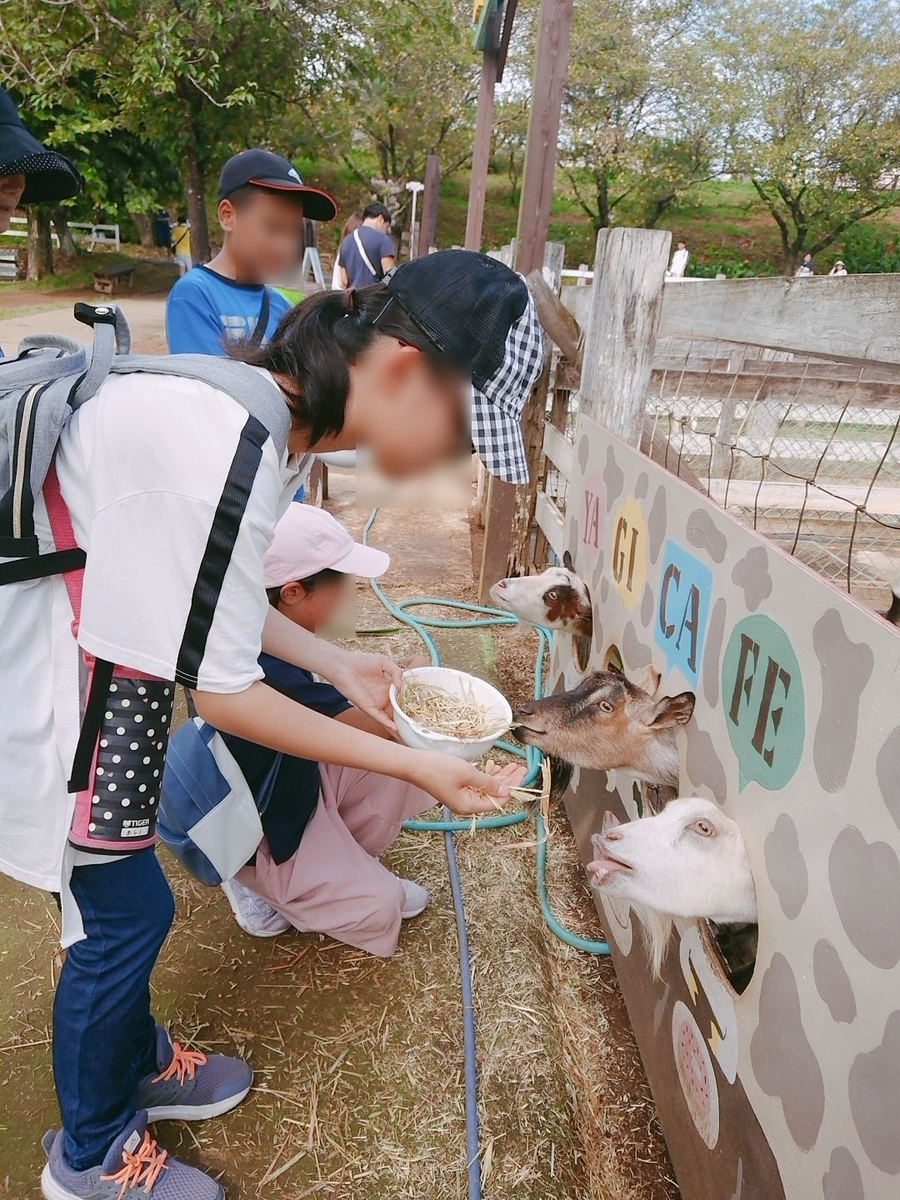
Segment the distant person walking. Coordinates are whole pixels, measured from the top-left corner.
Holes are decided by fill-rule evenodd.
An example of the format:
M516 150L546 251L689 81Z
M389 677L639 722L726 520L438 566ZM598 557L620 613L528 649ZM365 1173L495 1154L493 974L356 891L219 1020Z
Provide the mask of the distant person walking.
M171 247L181 276L185 275L193 266L190 222L186 218L175 223L172 228L171 233L172 242Z
M380 280L396 264L396 248L390 233L393 219L390 210L383 204L375 202L363 209L361 226L345 237L340 247L341 279L343 287L364 287Z
M847 276L848 272L843 261L837 259L829 273L830 276Z
M682 278L685 276L690 257L685 241L681 240L677 242L677 247L672 256L669 269L667 273L668 277L675 278Z
M338 243L338 247L335 257L332 278L332 290L341 290L344 286L341 271L341 248L345 239L361 226L363 221L362 213L355 211L347 218L342 229Z
M795 272L795 277L808 277L815 275L815 269L811 253L806 253L800 265Z

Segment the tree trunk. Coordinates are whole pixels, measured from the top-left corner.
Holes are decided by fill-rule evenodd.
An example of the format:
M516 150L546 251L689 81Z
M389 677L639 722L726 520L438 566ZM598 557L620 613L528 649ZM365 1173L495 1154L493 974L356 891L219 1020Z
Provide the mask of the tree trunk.
M52 222L57 235L61 255L70 259L77 259L79 255L79 250L68 224L66 211L61 205L57 205L52 211Z
M51 237L51 211L45 206L33 205L28 208L28 260L27 279L37 281L54 272Z
M192 255L195 263L204 263L210 260L211 255L206 204L206 188L204 167L200 160L195 143L191 139L186 147L185 156L187 165L185 184L188 214L191 226L191 241Z
M142 247L149 249L155 248L155 243L153 223L153 217L151 213L145 212L131 212L130 215L139 235L140 243Z
M594 232L598 234L601 229L609 228L611 217L608 178L604 171L596 176L596 191L597 213L594 222Z

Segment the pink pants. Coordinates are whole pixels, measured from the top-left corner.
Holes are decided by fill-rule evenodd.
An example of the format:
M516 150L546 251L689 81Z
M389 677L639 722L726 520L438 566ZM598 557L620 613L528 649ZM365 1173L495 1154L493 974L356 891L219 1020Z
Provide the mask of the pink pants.
M417 787L389 777L358 769L320 764L321 792L317 808L307 825L297 852L287 862L276 864L264 839L257 853L255 866L243 867L236 877L271 903L299 930L320 932L377 956L389 957L395 952L399 938L404 892L398 878L376 858L396 840L403 820L433 806L434 799Z

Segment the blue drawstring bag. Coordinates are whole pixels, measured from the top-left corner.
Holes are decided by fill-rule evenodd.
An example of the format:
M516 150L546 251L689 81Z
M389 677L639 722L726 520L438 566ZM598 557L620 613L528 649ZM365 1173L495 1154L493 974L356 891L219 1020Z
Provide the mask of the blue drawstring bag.
M254 855L263 837L260 815L267 806L283 757L279 752L255 797L220 733L201 718L195 717L184 724L170 737L163 778L157 828L160 838L190 873L204 885L216 886L233 877Z

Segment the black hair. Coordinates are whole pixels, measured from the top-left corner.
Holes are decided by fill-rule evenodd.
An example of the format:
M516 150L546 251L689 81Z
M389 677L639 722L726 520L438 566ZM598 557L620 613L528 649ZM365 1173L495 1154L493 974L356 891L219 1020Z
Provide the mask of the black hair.
M297 193L290 189L283 190L268 188L251 183L246 183L222 198L229 201L237 211L244 208L254 196L261 194L275 194L284 195L292 199L302 200L302 194Z
M364 220L376 217L381 217L392 223L393 219L392 212L382 203L378 202L374 202L367 205L362 211L362 219Z
M319 585L328 584L347 577L346 573L341 572L331 568L325 568L308 577L297 581L307 593L313 593ZM279 586L267 588L266 593L271 606L277 608L280 601L282 588L287 585L279 585Z
M293 382L291 391L283 387L295 425L307 430L310 446L314 446L326 435L339 433L343 427L350 386L350 365L383 334L425 352L435 369L442 374L459 373L459 369L431 342L381 282L358 289L318 292L285 313L270 341L256 348L244 342L231 349L232 356Z

